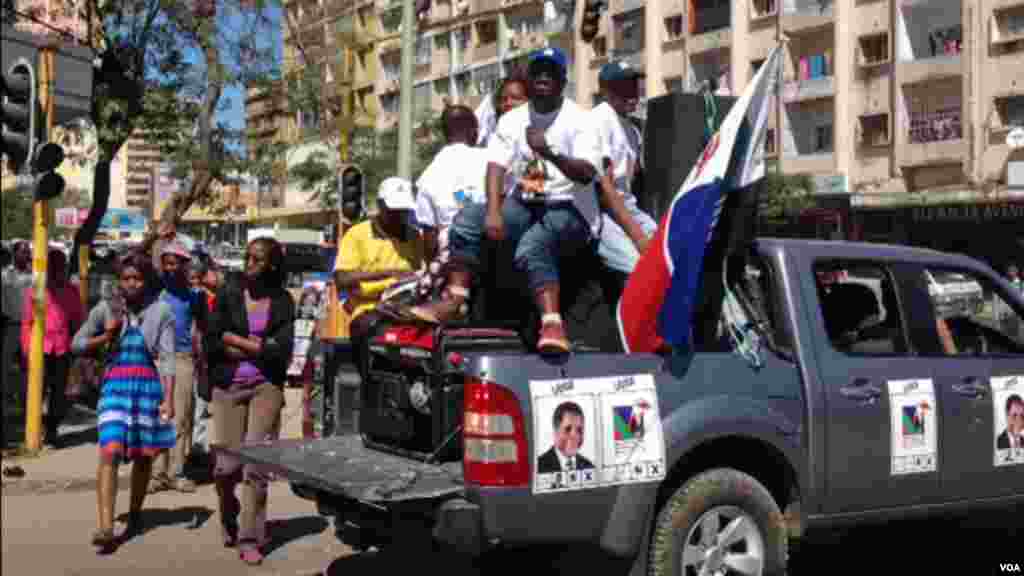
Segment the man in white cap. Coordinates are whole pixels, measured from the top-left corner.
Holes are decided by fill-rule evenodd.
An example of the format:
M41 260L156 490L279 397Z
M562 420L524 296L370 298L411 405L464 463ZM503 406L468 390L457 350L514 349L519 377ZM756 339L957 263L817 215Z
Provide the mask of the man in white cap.
M163 287L160 298L171 306L175 319L176 382L174 403L176 435L176 445L171 451L160 454L155 460L150 492L172 489L182 492L195 492L195 483L186 476L186 462L191 452L194 415L194 397L195 371L197 355L195 332L205 333L208 311L204 294L191 286L188 280L188 265L191 259L189 251L180 240L175 239L164 244L160 253Z
M413 278L424 262L425 253L422 239L410 220L416 206L410 181L397 177L389 177L380 184L377 197L378 211L376 216L353 226L344 234L339 247L335 270L335 283L339 290L349 293L345 306L351 317L350 335L360 375L364 376L364 360L362 354L366 341L370 338L379 317L374 310L384 292L398 281Z

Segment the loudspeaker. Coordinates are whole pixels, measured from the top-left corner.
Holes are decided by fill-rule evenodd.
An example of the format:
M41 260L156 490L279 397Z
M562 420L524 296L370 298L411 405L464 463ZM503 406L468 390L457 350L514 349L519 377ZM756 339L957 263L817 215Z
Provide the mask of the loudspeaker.
M659 220L685 180L704 148L704 97L698 94L669 93L649 100L643 140L644 154L643 192L638 197L639 206ZM720 123L737 98L715 96Z

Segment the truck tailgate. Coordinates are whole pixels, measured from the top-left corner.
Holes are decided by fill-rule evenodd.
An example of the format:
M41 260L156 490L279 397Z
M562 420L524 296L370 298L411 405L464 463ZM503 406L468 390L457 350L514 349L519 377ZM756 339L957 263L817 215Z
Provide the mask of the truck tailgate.
M367 448L358 435L346 435L311 440L286 440L243 446L237 449L214 448L241 459L244 463L258 465L295 483L356 500L374 504L438 498L460 493L463 489L462 462L443 464L429 464Z

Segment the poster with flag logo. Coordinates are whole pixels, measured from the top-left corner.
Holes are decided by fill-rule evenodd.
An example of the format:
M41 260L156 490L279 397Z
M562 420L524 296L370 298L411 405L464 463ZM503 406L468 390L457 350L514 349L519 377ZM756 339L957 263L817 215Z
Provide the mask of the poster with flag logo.
M618 485L661 481L665 476L665 451L661 419L654 379L650 373L624 376L531 381L531 404L534 417L534 473L533 490L534 494L578 490Z
M764 175L763 153L768 121L778 84L783 48L781 44L774 48L742 95L726 116L718 132L713 135L664 215L655 234L630 277L617 307L617 320L621 338L626 352L654 352L666 344L684 350L692 347L695 311L700 307L702 273L707 264L708 248L724 221L731 230L737 210L723 210L730 196L738 194L753 194L754 186Z
M895 380L887 382L891 412L891 475L902 475L935 472L938 466L937 441L938 435L938 422L934 387L931 379L917 379L915 380Z

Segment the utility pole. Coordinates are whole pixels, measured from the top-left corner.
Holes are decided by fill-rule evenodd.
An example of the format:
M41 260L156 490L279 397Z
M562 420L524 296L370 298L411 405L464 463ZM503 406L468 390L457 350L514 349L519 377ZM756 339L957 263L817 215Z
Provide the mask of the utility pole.
M411 179L411 158L413 107L413 66L415 39L414 0L401 0L402 4L400 68L400 101L399 134L397 168L398 176L407 179Z
M33 205L33 287L32 292L33 320L29 358L29 375L26 414L26 449L30 452L37 452L42 447L42 413L44 361L43 348L47 313L46 286L48 259L48 201L44 198L35 198ZM54 64L54 47L47 45L40 52L40 78L39 99L45 114L45 140L49 141L52 135L54 116L53 88L55 75ZM36 151L31 151L32 157Z

